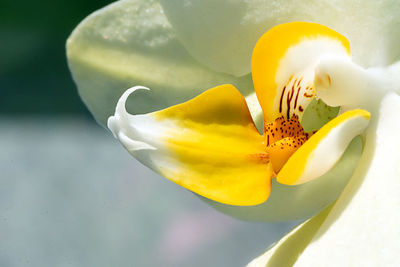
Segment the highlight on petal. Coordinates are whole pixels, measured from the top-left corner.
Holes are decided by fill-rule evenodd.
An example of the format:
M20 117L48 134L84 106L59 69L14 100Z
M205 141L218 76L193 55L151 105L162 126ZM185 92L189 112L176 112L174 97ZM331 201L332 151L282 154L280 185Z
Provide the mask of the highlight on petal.
M114 134L134 157L163 176L188 189L203 196L219 202L234 205L255 205L264 202L269 196L273 172L263 143L264 139L256 129L244 98L232 85L222 85L209 90L189 101L160 111L142 115L129 115L125 109L125 102L128 96L138 88L132 88L125 92L118 102L115 115L109 118L108 125Z
M400 51L399 43L400 29L399 24L400 2L396 0L383 0L379 1L371 0L322 0L295 1L279 0L274 1L266 0L248 0L244 1L228 0L160 0L163 9L185 47L197 60L205 64L214 70L240 76L250 72L250 59L254 45L264 32L279 24L294 21L308 21L325 25L346 36L351 41L355 62L365 67L389 64L399 59Z
M134 114L145 113L164 108L189 100L205 90L221 84L228 83L235 85L245 97L253 92L253 87L250 75L238 78L231 75L214 72L191 57L178 39L175 31L165 16L158 1L128 0L123 0L111 4L104 8L95 12L82 21L72 33L66 44L68 64L79 90L80 95L90 111L99 123L106 124L107 118L113 114L118 99L126 88L139 84L149 87L151 91L138 91L133 98L129 98L127 102L127 110Z
M270 122L283 115L288 121L293 116L298 116L301 123L304 111L315 96L314 79L314 69L321 55L332 54L339 57L350 57L350 48L349 43L345 37L325 26L313 23L301 22L293 22L276 26L264 34L257 43L253 51L252 60L252 74L255 90L261 106L263 110L264 120Z
M254 122L257 127L258 130L261 134L263 131L263 119L262 110L257 98L257 97L254 91L253 93L250 94L245 97L250 112L252 116Z
M289 159L277 175L277 181L281 183L291 185L305 183L321 176L327 172L335 165L342 155L353 138L359 135L365 130L368 125L370 117L370 113L364 110L357 109L343 113L325 125L305 142Z

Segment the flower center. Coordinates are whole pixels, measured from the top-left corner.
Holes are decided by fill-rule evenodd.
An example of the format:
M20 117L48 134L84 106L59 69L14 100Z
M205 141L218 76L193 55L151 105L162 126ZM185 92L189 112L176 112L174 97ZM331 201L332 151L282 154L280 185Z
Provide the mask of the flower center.
M283 116L278 118L273 122L264 124L265 142L267 148L266 150L268 154L275 173L278 173L283 166L287 161L292 154L302 145L307 141L310 135L309 133L306 133L300 123L297 115L293 115L289 120Z

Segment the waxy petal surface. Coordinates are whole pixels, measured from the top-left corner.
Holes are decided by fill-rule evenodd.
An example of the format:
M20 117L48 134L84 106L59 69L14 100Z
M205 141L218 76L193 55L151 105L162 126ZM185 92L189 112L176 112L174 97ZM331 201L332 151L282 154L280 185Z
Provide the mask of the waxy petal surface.
M165 177L186 188L203 196L219 202L234 205L254 205L262 203L268 198L273 174L265 149L263 138L256 129L244 98L232 85L222 85L207 91L188 102L159 111L143 115L129 115L125 109L125 102L130 93L134 92L138 88L133 88L124 93L117 106L115 115L109 118L108 126L130 153L140 161Z
M226 74L218 73L199 63L190 56L177 38L176 33L165 16L158 1L152 0L122 0L114 3L93 13L80 23L70 36L67 42L67 55L69 67L79 90L79 94L97 121L104 125L108 117L112 115L119 98L126 88L136 85L141 85L151 88L150 92L138 92L135 98L130 98L127 103L127 108L132 114L144 113L168 107L188 100L203 92L207 89L221 84L228 83L235 85L245 97L254 92L250 75L239 78ZM253 102L252 112L257 109L258 102Z
M308 21L325 25L347 37L351 41L355 63L365 67L389 64L399 59L400 53L399 41L400 31L399 23L400 19L400 2L396 0L384 0L380 1L370 0L311 0L307 1L285 0L247 0L243 1L235 0L161 0L164 12L178 34L179 38L188 50L197 60L218 71L229 73L239 76L250 72L250 59L254 45L261 36L271 28L279 24L296 21Z

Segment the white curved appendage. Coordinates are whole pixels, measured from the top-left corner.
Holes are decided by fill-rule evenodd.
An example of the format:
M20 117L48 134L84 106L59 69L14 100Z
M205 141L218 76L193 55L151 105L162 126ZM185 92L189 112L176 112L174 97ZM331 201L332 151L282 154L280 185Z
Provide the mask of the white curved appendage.
M341 57L323 56L315 68L315 76L314 80L317 98L321 98L325 103L331 106L342 106L342 111L357 108L362 108L371 111L376 111L384 95L391 91L400 92L400 63L398 62L388 67L364 69L353 62L348 58Z
M115 115L108 118L107 126L113 134L115 138L119 139L129 152L132 152L138 150L146 150L144 149L156 150L156 148L145 141L145 135L142 135L139 131L140 128L143 132L142 128L143 124L139 122L141 115L132 115L128 113L125 106L128 98L132 93L138 90L149 90L151 89L141 86L135 86L125 91L118 101L116 108ZM133 135L136 139L131 139ZM131 123L134 121L136 123Z

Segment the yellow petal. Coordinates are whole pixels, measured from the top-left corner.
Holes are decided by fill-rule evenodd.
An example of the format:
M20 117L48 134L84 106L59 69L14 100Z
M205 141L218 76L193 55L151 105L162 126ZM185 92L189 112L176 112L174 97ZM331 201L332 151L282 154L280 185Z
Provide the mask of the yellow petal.
M331 54L342 57L349 57L350 53L350 48L349 43L345 37L327 27L315 23L297 22L293 22L276 26L262 36L257 43L253 51L251 66L254 85L260 103L263 110L264 118L265 122L270 122L282 115L289 119L294 115L298 115L300 122L304 111L315 95L314 84L314 67L322 55Z
M127 98L135 89L128 90L120 99L116 109L115 115L109 118L108 126L133 156L165 177L186 188L203 196L219 202L234 205L254 205L262 203L268 198L273 174L265 148L264 139L258 132L254 124L244 98L232 85L222 85L209 90L188 102L171 107L164 110L143 115L131 115L127 113L124 106Z
M328 123L312 136L290 157L279 173L277 177L278 182L285 184L291 185L304 183L319 177L329 171L336 163L342 155L353 138L363 132L369 123L370 113L364 110L358 109L345 112Z
M255 206L238 206L226 205L210 200L205 200L218 210L224 213L242 220L272 222L302 220L309 218L318 213L339 197L352 175L359 161L362 151L362 141L360 137L356 137L351 142L343 155L331 170L324 175L307 183L299 185L286 185L279 183L273 178L271 188L271 194L266 202Z
M307 139L307 137L303 135L304 136L292 137L286 137L274 143L270 146L267 149L271 163L275 172L278 173L290 157Z

